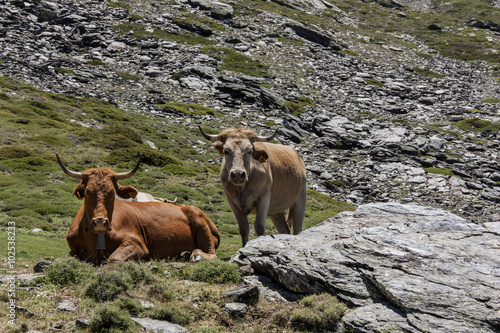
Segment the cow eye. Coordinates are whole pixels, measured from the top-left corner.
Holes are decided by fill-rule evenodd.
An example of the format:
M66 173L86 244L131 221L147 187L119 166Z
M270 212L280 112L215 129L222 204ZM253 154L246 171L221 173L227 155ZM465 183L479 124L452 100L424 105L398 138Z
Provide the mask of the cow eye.
M224 149L224 151L223 151L225 155L229 155L230 154L228 149Z

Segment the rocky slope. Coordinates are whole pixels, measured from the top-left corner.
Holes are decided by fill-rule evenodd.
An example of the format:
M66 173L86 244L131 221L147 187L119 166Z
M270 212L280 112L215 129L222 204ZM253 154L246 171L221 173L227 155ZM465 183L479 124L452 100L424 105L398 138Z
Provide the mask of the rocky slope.
M441 207L476 222L499 221L500 184L499 81L493 74L496 62L465 62L442 56L420 38L404 33L389 33L397 41L392 43L361 34L357 28L363 24L358 8L350 12L334 2L268 1L269 10L252 8L252 2L230 1L223 3L204 0L180 1L125 1L67 0L27 1L0 1L0 74L21 79L45 90L106 100L127 110L151 115L159 120L189 127L200 122L219 131L227 126L243 125L268 133L276 123L280 128L279 141L296 146L306 162L310 187L356 205L372 202L401 201ZM421 13L410 7L415 2L374 1L369 7L387 11L387 18L402 19ZM500 45L498 22L483 22L472 29L464 23L456 34L481 35L494 45ZM181 102L206 106L223 115L187 115L173 108L157 106L169 102ZM215 155L209 144L200 139L193 144L199 149ZM439 26L439 22L427 28L446 32L452 28ZM330 23L313 20L328 15ZM234 67L226 67L231 57Z

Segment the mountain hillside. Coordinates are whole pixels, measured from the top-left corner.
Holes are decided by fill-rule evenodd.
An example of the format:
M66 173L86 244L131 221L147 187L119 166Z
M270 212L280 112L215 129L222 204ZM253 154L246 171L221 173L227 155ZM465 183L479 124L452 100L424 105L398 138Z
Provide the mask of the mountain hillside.
M113 158L117 148L129 149L129 143L106 144L106 131L98 131L111 122L127 121L126 128L140 131L138 141L157 149L158 154L170 151L179 164L208 167L219 164L218 155L199 134L195 126L200 124L214 133L230 126L246 126L265 134L279 128L278 141L297 147L307 164L310 188L354 205L377 201L413 202L442 207L477 221L498 219L500 169L498 165L499 141L500 9L487 1L365 1L349 0L327 1L235 1L220 3L207 0L179 1L15 1L1 2L0 71L2 78L2 151L25 149L47 154L81 142L86 148L77 152L69 148L63 156L71 163L89 167L101 160L111 166L119 166ZM38 126L40 133L29 129L29 110L50 119L61 117L72 127L55 130L49 125ZM93 113L77 102L71 102L75 109L69 112L55 103L47 106L47 99L77 101L76 97L94 98ZM3 177L16 173L7 153L2 156ZM150 119L148 129L141 129L134 115L145 115ZM101 136L99 147L77 134L85 128L96 141ZM12 101L31 105L20 111L6 105ZM32 87L51 94L25 95ZM158 126L168 126L158 137L150 133ZM183 133L179 137L171 137L170 128ZM112 110L126 111L116 119Z

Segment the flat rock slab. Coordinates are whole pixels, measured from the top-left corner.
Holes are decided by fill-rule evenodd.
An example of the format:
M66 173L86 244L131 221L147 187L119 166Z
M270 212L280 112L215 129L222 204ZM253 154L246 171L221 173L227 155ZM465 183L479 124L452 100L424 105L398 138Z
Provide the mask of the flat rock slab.
M130 318L150 333L150 331L155 332L178 333L189 333L189 330L177 324L175 324L165 321L157 320L146 318Z
M256 272L267 274L289 290L302 293L327 292L335 294L345 302L358 308L343 318L344 327L349 328L356 332L377 332L389 328L395 332L500 332L500 224L494 222L478 225L440 209L395 203L376 203L361 206L354 212L345 212L327 220L315 227L306 230L297 236L287 235L264 236L251 241L234 255L232 260L241 265L250 265Z

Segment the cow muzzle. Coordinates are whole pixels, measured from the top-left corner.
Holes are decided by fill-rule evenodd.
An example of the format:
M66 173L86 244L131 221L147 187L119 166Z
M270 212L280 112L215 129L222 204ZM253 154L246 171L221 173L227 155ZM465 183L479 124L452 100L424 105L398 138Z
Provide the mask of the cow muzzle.
M91 231L95 233L105 233L110 230L111 230L111 227L108 219L106 218L95 218L91 220L89 231Z
M248 180L246 171L244 170L233 170L230 172L229 179L234 185L242 185Z

